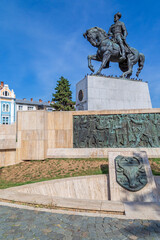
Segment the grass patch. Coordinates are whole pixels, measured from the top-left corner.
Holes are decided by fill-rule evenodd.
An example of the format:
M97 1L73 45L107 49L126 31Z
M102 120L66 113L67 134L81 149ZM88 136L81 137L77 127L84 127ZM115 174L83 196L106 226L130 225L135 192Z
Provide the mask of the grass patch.
M0 180L0 189L4 189L12 187L20 186L22 185L34 183L39 182L51 180L64 178L73 177L83 176L92 175L96 175L103 174L103 173L100 169L96 169L94 170L84 171L77 173L69 173L62 175L58 175L54 177L46 178L41 178L30 181L20 182L17 183L4 181L5 180Z
M80 159L82 158L74 159L68 159L63 158L59 159L48 159L40 161L39 160L25 161L21 163L14 165L6 167L0 167L0 189L3 189L16 186L39 182L56 179L71 177L85 176L89 175L108 174L108 159L104 158L90 158ZM160 158L151 159L149 159L151 166L153 174L160 177Z
M157 170L152 170L153 175L158 176L160 176L160 172L156 171Z
M67 159L61 158L63 159L48 159L40 161L33 160L31 161L25 161L16 165L0 168L0 189L3 189L16 186L44 181L63 178L81 176L91 175L104 174L108 174L108 159L105 158L101 159L97 158L81 159L80 158L76 159Z
M150 158L149 160L154 162L158 164L159 166L160 164L160 158Z
M153 175L158 176L160 176L160 158L150 158L149 160L151 167Z

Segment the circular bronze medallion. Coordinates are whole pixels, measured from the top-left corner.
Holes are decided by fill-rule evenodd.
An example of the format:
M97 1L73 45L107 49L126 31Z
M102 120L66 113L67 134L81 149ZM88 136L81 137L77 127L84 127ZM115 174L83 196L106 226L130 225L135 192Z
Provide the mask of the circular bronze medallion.
M82 90L80 90L78 94L78 98L80 102L81 100L82 102L83 98L84 95Z

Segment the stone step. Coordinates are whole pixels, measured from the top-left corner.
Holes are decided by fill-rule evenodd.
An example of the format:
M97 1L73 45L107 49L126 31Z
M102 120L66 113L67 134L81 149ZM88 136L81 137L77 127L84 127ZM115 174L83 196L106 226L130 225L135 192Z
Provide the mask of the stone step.
M79 199L67 198L53 197L44 195L36 194L31 194L23 193L16 191L12 191L8 189L6 190L0 190L0 199L17 202L22 203L26 203L43 205L45 206L47 205L54 208L61 208L71 210L80 210L92 212L99 212L108 213L125 214L124 204L120 202L103 201L97 200Z

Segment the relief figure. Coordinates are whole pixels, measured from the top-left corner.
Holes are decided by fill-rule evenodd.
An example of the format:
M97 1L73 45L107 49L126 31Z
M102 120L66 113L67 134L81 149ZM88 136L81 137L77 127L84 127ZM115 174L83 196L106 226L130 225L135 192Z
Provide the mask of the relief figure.
M82 148L103 148L103 147L107 148L122 147L126 148L133 147L133 148L138 147L160 147L160 113L153 113L149 114L145 113L146 114L126 114L104 115L86 115L74 116L73 125L73 143L75 148L79 147Z

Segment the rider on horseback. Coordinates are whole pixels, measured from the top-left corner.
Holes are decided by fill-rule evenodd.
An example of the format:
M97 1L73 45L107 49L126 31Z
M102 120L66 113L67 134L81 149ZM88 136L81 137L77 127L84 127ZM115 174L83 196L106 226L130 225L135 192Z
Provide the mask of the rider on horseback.
M131 47L126 43L125 39L127 35L127 31L125 26L124 23L119 21L120 17L121 19L121 15L122 14L118 13L114 15L114 21L115 23L110 27L109 32L107 35L106 31L98 27L93 27L87 30L86 31L83 35L94 47L98 48L96 54L88 56L88 66L92 72L94 72L94 68L91 62L91 60L101 61L101 64L98 70L95 74L96 75L102 74L101 73L102 69L110 67L109 66L109 62L117 62L119 63L119 67L123 73L121 77L125 77L129 78L132 74L133 70L133 66L137 63L138 63L138 69L136 75L138 77L144 65L145 60L145 56L136 49L132 47ZM109 36L112 36L112 39L109 38Z
M126 53L124 43L127 35L127 31L124 23L119 21L120 17L121 19L121 14L119 11L118 13L114 15L114 24L112 24L109 30L108 35L112 37L113 41L117 42L119 45L121 49L121 55L122 53L120 60L123 61L126 59L125 55Z

